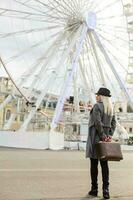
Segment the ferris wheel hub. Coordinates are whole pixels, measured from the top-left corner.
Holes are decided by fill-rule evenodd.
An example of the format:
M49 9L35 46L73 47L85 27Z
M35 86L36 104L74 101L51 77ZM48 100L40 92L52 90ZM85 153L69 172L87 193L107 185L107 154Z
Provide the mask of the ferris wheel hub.
M85 20L87 25L89 29L95 29L97 24L97 17L95 13L93 12L86 12L85 15Z

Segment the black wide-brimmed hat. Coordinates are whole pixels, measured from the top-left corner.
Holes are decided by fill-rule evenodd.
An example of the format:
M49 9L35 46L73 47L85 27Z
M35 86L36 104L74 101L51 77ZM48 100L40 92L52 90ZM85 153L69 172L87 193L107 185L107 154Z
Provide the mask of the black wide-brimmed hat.
M97 95L99 95L111 97L110 90L106 88L100 88L96 94Z

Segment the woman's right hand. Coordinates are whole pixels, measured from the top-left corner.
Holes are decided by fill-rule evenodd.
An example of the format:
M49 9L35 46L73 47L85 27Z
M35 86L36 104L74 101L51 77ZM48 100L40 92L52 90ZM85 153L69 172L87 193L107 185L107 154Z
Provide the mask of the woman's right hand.
M112 137L111 136L107 136L105 134L102 138L102 141L107 142L111 142L112 141Z

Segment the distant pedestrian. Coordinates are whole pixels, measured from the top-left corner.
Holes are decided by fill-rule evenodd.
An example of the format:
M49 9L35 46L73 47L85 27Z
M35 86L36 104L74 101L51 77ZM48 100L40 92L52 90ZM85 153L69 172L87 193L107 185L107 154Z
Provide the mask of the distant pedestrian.
M90 112L89 126L87 142L86 149L86 155L87 159L89 156L90 160L90 165L91 185L92 183L91 189L88 194L88 195L97 196L98 194L98 185L97 181L98 175L98 162L99 162L96 151L95 146L95 144L99 142L100 141L111 140L113 134L116 127L116 124L115 117L113 114L113 107L110 98L111 97L110 92L107 88L100 88L96 94L96 100L97 102L93 107ZM108 161L104 161L100 160L100 163L102 171L102 175L103 187L102 185L103 192L103 196L106 200L110 198L109 191L109 172Z

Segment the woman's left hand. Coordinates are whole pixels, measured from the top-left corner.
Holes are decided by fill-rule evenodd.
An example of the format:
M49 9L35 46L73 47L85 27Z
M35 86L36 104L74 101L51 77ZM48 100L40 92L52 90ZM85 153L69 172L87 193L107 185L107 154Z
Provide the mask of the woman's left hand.
M112 141L112 137L110 136L105 136L103 140L105 142L111 142Z

